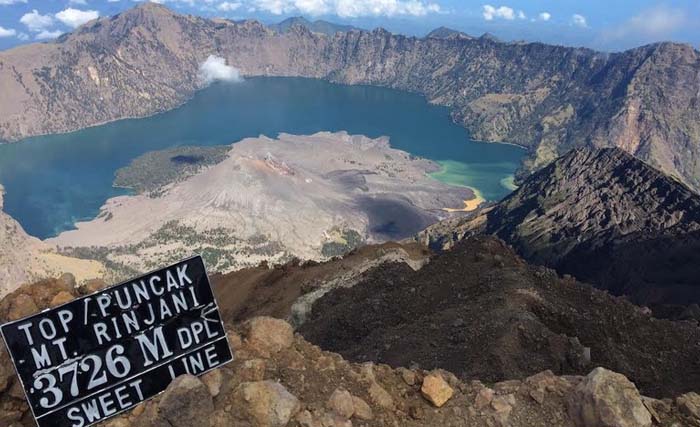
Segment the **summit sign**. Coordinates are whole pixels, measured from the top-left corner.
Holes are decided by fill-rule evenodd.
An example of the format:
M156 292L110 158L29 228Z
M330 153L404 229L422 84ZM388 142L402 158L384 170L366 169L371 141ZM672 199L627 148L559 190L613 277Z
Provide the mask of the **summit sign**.
M84 427L97 423L126 410L162 392L175 377L185 374L199 375L225 364L233 359L221 318L201 257L194 257L168 267L29 317L2 325L2 334L26 394L29 405L39 427Z

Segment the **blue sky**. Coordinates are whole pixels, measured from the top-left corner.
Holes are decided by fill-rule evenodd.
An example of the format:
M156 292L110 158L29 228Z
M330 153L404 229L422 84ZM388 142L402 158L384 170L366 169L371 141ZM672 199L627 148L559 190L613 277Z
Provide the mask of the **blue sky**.
M444 25L474 35L489 32L504 40L523 40L589 47L601 50L615 51L663 40L669 40L690 43L696 47L700 46L700 0L659 1L655 0L507 0L500 1L444 0L158 0L179 12L236 19L255 18L265 22L276 22L290 16L302 15L312 19L321 19L352 24L363 28L384 27L392 31L415 35L423 35L432 29ZM112 15L137 4L134 0L0 0L0 50L20 44L52 39L95 17Z

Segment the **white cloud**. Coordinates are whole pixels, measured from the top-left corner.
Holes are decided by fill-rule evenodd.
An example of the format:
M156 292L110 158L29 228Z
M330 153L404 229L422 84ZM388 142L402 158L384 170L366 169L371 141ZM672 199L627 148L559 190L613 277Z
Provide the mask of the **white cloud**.
M54 39L62 35L63 33L62 31L58 30L52 31L44 30L35 35L35 39L38 40L45 40Z
M20 19L20 23L24 24L29 30L35 32L39 32L46 29L54 24L53 16L48 15L41 15L35 8L32 12L24 14Z
M29 39L29 35L23 32L21 32L17 34L17 38L22 41L25 41Z
M0 5L9 5L23 3L25 4L29 1L27 0L0 0Z
M0 27L0 38L9 37L15 36L17 34L15 29L7 29L1 26Z
M219 11L227 12L231 12L237 10L243 5L239 2L230 2L226 1L216 6Z
M69 0L69 4L80 5L87 5L87 1L85 0Z
M516 16L514 9L506 6L501 6L497 8L491 5L483 5L482 14L485 20L490 21L499 18L509 20L514 20Z
M524 11L520 10L519 12L518 10L518 18L522 20L528 19Z
M573 14L572 17L571 21L573 25L583 28L587 28L588 26L587 20L585 16L578 14Z
M430 13L436 13L441 11L439 4L423 0L253 0L251 5L254 10L267 12L277 15L294 13L308 14L314 16L332 14L345 18L353 18L365 16L394 16L398 15L415 16L424 16Z
M602 38L609 40L618 40L627 39L635 42L639 42L643 43L657 41L669 37L676 31L683 28L689 23L686 13L681 9L671 8L664 6L657 6L643 11L622 24L610 30L603 31Z
M538 19L545 22L550 20L552 16L549 12L543 12L538 15Z
M90 10L84 11L72 8L68 8L56 14L55 17L64 24L72 28L76 28L86 23L99 17L99 12L94 10Z
M203 83L208 85L216 81L235 82L239 82L243 80L238 69L234 67L227 65L225 59L211 54L199 67L199 77L202 82Z

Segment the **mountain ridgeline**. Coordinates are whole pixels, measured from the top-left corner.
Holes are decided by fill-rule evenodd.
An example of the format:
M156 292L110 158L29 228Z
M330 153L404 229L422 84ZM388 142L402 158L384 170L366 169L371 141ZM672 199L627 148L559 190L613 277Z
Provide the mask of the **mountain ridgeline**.
M355 30L360 31L362 30L358 28L350 25L342 25L323 20L310 21L302 17L290 17L276 24L271 24L267 27L281 33L283 33L291 30L293 26L299 25L306 28L315 33L319 33L332 36L340 32L346 32Z
M513 193L497 205L485 209L469 218L450 221L432 227L422 234L435 247L450 247L454 241L473 234L494 234L508 242L528 261L556 268L561 273L567 273L617 294L630 295L635 302L643 304L686 304L700 301L700 197L683 184L617 148L595 149L575 149L531 176Z
M147 3L118 15L95 20L53 42L24 46L0 53L0 86L5 96L0 101L0 140L14 141L33 135L69 131L118 119L150 115L174 107L186 101L202 85L197 76L199 65L211 54L221 56L247 76L295 76L319 78L341 83L378 85L423 93L430 102L450 107L455 121L465 126L476 140L515 142L529 148L530 155L525 164L524 172L538 169L572 148L583 146L617 146L696 188L700 188L700 112L698 97L700 85L700 52L685 44L661 43L614 54L536 43L502 43L487 37L476 38L445 36L443 31L425 38L406 37L378 29L370 32L355 30L326 34L313 32L303 25L293 24L282 32L253 21L236 22L179 15L160 5Z

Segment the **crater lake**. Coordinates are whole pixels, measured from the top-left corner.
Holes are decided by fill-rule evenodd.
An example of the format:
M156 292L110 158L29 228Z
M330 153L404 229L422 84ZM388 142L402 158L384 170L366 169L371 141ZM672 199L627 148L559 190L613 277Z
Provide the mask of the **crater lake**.
M122 120L69 133L28 138L17 143L0 145L0 183L5 186L5 211L19 221L29 234L44 239L73 228L75 222L94 218L108 198L127 193L122 189L113 187L114 173L145 152L186 145L205 146L229 144L247 137L262 135L274 137L281 132L304 135L324 131L341 131L373 137L388 136L393 147L439 162L444 169L432 176L447 183L473 187L487 200L500 200L513 189L512 176L526 151L514 145L476 142L470 139L467 130L452 122L447 108L432 105L419 95L381 87L337 85L320 80L296 78L251 78L239 83L218 83L196 93L193 98L178 108L146 118Z

